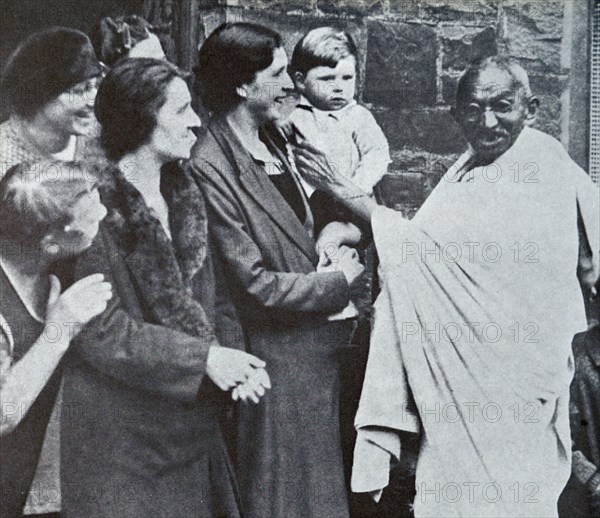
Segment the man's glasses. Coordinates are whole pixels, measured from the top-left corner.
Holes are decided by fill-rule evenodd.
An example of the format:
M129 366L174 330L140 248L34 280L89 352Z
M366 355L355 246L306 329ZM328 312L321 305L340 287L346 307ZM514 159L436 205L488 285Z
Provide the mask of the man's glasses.
M496 117L502 118L514 110L514 103L508 100L502 99L500 100L494 101L488 105L482 106L476 103L471 103L462 109L461 112L464 118L471 123L476 123L481 121L488 110L492 111Z

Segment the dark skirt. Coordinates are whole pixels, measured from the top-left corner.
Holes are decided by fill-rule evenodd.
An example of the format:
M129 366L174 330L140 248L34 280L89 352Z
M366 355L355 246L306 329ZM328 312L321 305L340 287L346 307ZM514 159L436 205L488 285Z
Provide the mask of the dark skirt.
M252 352L265 360L272 383L272 388L258 405L240 406L238 420L237 465L244 515L253 518L302 517L322 517L333 518L349 516L340 431L340 354L343 348L348 346L354 326L353 322L341 320L295 333L290 329L280 334L274 333L263 341L252 341Z

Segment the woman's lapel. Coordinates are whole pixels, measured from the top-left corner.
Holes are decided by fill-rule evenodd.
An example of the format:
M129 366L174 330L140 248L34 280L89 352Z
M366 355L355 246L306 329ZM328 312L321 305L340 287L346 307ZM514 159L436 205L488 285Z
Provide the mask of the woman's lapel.
M299 179L296 170L289 161L286 145L287 141L281 130L273 124L265 129L265 136L269 143L270 147L290 174L301 196L306 212L306 220L303 226L308 231L310 236L314 236L314 218L310 207L309 200Z
M237 171L242 187L257 203L270 218L307 257L314 265L319 261L315 249L315 244L308 230L301 223L289 205L268 177L267 173L255 162L236 136L226 120L216 120L211 123L210 130L226 157L230 165ZM307 208L307 214L311 211Z

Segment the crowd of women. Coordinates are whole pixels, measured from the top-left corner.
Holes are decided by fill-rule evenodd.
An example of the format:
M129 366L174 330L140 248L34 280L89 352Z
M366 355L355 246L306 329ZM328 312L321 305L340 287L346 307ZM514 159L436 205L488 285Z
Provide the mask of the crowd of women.
M3 176L0 182L0 290L2 381L1 516L46 515L94 517L281 516L343 517L350 513L340 433L340 353L349 344L357 323L351 305L365 296L365 269L355 251L341 246L334 262L323 244L359 243L360 229L332 211L329 221L317 223L289 147L304 136L285 127L286 105L294 90L281 37L269 28L245 23L225 24L214 31L201 46L194 80L201 102L211 116L204 127L194 110L188 82L191 76L166 60L154 27L138 17L102 21L95 45L80 31L55 27L32 35L19 45L3 69L2 90L12 114L0 127ZM300 151L300 162L312 159L309 151Z
M195 145L201 122L194 110L185 72L166 60L153 28L141 18L103 20L96 47L104 63L100 63L86 34L67 28L51 28L32 35L15 50L3 71L3 89L12 114L2 126L1 238L2 327L2 516L54 513L69 516L239 516L300 516L345 516L348 510L339 428L339 350L350 342L354 320L327 320L348 305L364 269L354 253L345 254L338 267L317 273L318 256L310 207L286 154L284 136L271 125L281 117L283 101L293 89L280 36L266 27L235 23L218 28L201 47L196 81L204 104L214 116ZM264 168L276 163L280 173L270 181ZM223 425L229 432L229 448L224 440Z

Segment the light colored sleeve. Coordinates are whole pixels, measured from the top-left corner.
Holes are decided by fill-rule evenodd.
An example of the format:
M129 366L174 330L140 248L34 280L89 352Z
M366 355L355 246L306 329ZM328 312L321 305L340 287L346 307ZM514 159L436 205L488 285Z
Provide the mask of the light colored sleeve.
M375 500L379 499L382 491L389 483L390 466L400 460L401 448L399 431L418 433L420 429L420 422L409 395L409 390L399 345L391 300L385 286L373 306L375 316L370 349L363 388L355 422L357 431L351 484L353 492L369 492Z
M382 130L369 110L358 104L351 115L353 127L352 136L359 152L359 164L352 176L353 181L362 189L368 192L372 192L375 186L387 172L388 166L391 162L388 142Z
M575 173L576 193L577 197L578 219L579 239L580 245L578 274L581 281L589 290L595 285L600 274L600 189L581 168L576 168Z

